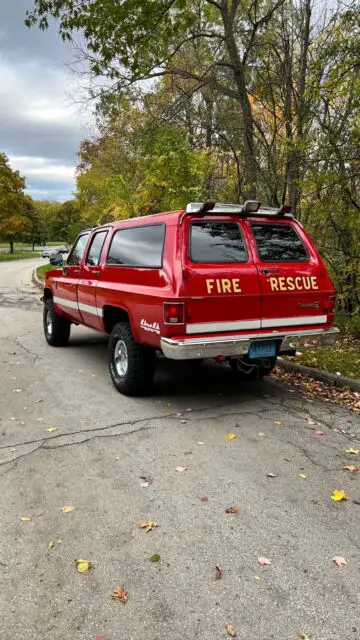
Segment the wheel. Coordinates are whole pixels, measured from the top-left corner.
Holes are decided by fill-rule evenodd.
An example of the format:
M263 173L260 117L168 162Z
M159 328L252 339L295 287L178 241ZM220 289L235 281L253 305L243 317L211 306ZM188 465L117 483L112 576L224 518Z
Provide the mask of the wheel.
M45 338L48 344L55 347L61 346L65 346L68 342L70 334L71 324L70 322L61 316L57 315L55 310L53 300L51 299L47 299L44 305L43 316L43 323Z
M246 356L243 358L231 359L229 363L235 375L241 379L256 380L260 380L271 373L275 366L277 360L276 356L267 359L261 360L257 363L253 360L249 360Z
M110 336L108 355L109 368L112 381L116 389L121 393L125 395L132 396L146 395L151 389L155 372L156 360L155 350L140 345L135 341L129 322L120 322L114 326Z

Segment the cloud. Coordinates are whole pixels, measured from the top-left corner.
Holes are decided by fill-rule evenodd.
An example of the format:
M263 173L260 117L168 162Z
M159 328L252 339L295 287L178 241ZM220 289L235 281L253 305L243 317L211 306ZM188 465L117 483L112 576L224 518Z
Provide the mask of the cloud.
M35 28L28 30L23 23L26 9L32 9L32 0L0 0L0 148L10 157L12 165L25 175L28 191L34 198L68 199L74 189L74 176L80 140L88 135L92 126L91 115L73 101L73 97L79 92L77 82L64 63L73 56L70 45L61 41L53 23L48 31L42 32Z

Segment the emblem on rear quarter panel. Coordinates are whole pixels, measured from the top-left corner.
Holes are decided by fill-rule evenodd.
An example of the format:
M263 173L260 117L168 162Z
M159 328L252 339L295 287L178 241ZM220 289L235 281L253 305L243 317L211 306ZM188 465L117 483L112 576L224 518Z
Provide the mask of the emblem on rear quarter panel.
M150 323L144 319L143 318L140 322L140 327L146 331L158 334L160 334L160 327L159 323L156 322Z

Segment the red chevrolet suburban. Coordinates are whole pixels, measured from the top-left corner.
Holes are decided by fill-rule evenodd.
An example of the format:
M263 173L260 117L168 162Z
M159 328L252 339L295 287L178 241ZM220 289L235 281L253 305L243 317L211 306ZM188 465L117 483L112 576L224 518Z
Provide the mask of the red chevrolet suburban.
M81 232L75 242L63 268L47 272L44 287L44 334L49 345L62 346L68 342L71 324L81 324L110 335L108 358L112 381L118 391L129 396L148 393L154 377L157 351L174 360L214 358L229 364L239 377L259 379L271 372L279 355L295 355L297 347L331 344L339 331L333 327L334 289L324 264L311 239L285 205L278 209L262 208L258 202L248 201L243 205L204 203L191 203L183 210L118 221Z

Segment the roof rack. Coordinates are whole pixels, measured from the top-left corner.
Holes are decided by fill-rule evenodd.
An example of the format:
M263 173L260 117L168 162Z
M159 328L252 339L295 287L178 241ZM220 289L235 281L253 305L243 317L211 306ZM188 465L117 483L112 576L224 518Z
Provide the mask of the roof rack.
M284 218L285 217L293 217L291 214L291 206L283 204L280 208L262 207L260 202L253 200L248 200L243 204L217 203L213 202L193 203L189 203L186 208L186 213L189 214L194 213L212 215L212 214L221 215L239 215L244 217L254 215Z

